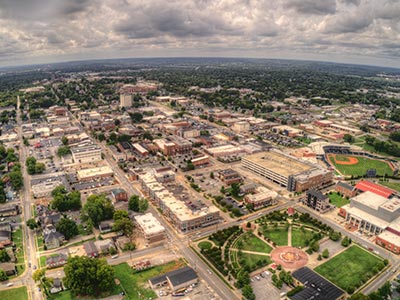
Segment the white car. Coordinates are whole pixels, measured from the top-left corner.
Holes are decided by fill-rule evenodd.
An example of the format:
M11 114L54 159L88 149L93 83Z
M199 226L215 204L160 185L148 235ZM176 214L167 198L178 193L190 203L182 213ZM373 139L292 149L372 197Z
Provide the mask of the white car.
M13 283L11 281L9 284L8 282L6 286L9 287L13 286Z

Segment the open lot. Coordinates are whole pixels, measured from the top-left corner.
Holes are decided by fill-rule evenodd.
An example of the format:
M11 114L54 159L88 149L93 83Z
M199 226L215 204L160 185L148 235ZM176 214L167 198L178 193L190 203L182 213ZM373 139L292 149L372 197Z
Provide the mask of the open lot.
M329 154L328 157L329 162L344 176L365 176L368 169L376 169L378 175L382 176L385 174L391 176L393 175L393 171L387 162L381 160L368 158L363 156L341 155L333 155Z
M353 291L364 284L369 279L374 275L373 270L379 270L384 267L383 260L380 258L357 246L351 246L350 248L339 254L323 264L314 269L314 270L335 284L346 291Z
M157 276L184 266L183 261L173 261L166 264L154 267L137 273L125 263L119 265L113 266L115 273L116 277L120 281L122 289L126 292L126 299L139 300L138 296L140 292L141 298L139 299L156 299L156 294L152 289L146 288L147 282L150 278Z
M330 202L338 208L339 208L351 202L347 199L341 196L336 192L333 192L329 194L328 195Z
M1 299L10 300L28 300L27 288L24 285L23 287L10 289L6 290L0 291L0 297Z

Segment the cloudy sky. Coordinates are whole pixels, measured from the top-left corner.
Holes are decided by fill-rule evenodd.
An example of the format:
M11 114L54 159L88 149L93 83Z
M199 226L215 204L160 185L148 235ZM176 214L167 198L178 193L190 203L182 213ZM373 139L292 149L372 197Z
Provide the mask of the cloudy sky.
M0 0L0 66L97 58L199 56L282 58L322 60L400 67L400 0L394 0L125 0Z

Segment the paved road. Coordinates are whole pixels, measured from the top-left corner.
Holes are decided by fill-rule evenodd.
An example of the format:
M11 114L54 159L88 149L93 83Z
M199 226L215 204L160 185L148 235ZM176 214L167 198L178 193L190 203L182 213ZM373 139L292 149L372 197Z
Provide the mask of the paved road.
M35 283L32 278L33 269L28 265L30 261L32 267L37 264L37 257L35 244L34 233L25 226L26 221L32 217L31 206L30 177L27 173L25 162L27 155L27 150L23 143L22 124L22 120L20 110L20 100L18 96L17 101L17 125L18 130L17 132L20 144L19 150L20 160L24 184L24 186L20 194L23 217L22 226L24 245L25 268L26 267L25 272L15 279L10 280L14 285L13 287L23 286L27 287L29 300L41 300L42 296L36 287ZM0 285L0 290L8 288L4 285Z

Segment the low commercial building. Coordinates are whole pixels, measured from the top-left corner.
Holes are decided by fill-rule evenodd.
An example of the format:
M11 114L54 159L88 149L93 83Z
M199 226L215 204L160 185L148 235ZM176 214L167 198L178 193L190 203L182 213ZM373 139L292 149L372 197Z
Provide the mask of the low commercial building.
M31 188L34 198L42 198L51 196L51 192L58 186L63 185L63 183L61 180L57 179L53 180L49 179L42 182L37 183L32 185Z
M234 183L241 183L243 180L240 174L236 171L232 169L226 169L218 171L217 175L218 177L224 184L229 185L230 185Z
M244 202L252 206L254 210L255 210L268 206L276 204L276 198L278 194L274 191L272 191L264 187L257 187L255 191L255 194L249 194L244 197Z
M289 297L290 299L295 300L304 300L308 299L319 300L342 300L346 299L346 293L342 290L326 279L317 273L307 267L303 267L292 273L294 280L294 284L305 286L302 290Z
M220 146L212 147L205 149L206 152L213 157L217 157L230 156L236 156L244 152L244 151L241 147L232 145L230 144Z
M105 178L109 178L113 177L114 173L112 169L108 166L100 166L102 167L97 167L88 169L78 170L77 173L77 177L79 181L90 181L96 179Z
M168 285L172 292L182 291L186 288L193 284L198 284L198 277L196 273L192 268L187 266L183 268L169 272L163 275L157 276L149 279L149 285L154 289L163 286Z
M71 148L72 157L75 163L86 163L100 161L102 160L101 152L101 148L98 146L93 144L91 145L86 145L74 147Z
M134 217L135 222L139 231L144 238L147 244L149 244L163 241L164 240L166 236L166 232L164 227L160 223L151 213L149 213L142 215L138 215Z
M244 133L249 131L250 129L250 124L248 122L244 121L239 121L238 123L236 120L232 127L232 130L237 133Z
M113 189L111 192L111 194L112 198L116 201L128 201L128 196L127 192L123 189Z
M271 150L246 156L242 160L242 167L275 183L287 188L288 191L302 192L306 190L319 187L330 184L333 179L333 172L323 168L321 166L292 157L272 148Z
M201 155L197 157L196 157L191 160L192 164L197 167L206 165L210 163L210 157L207 155Z

